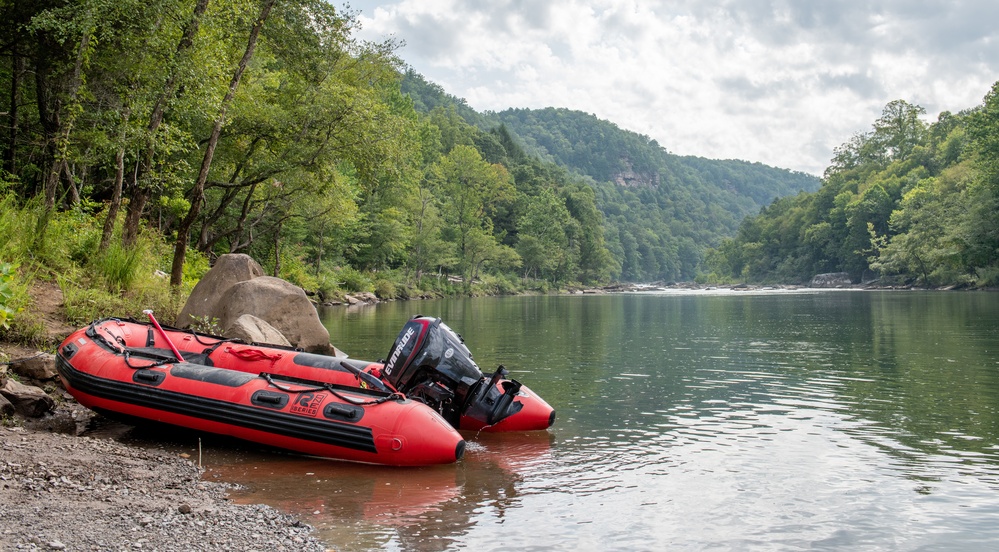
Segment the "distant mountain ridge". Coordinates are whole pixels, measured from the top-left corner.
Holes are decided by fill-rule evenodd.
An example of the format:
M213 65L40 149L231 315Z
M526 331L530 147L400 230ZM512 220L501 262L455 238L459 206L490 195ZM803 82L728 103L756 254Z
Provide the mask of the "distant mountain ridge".
M410 71L404 77L402 90L412 98L418 111L429 112L436 108L452 108L467 122L487 132L502 127L528 154L560 166L586 180L596 193L596 205L604 215L607 246L621 265L621 280L642 281L667 278L690 279L697 275L705 249L734 234L741 220L782 197L820 188L820 179L808 174L740 160L716 160L672 154L655 140L592 115L564 108L525 109L513 108L498 112L478 113L463 100L446 93L441 87Z
M745 206L735 212L740 215L753 214L776 198L818 189L820 180L812 175L740 160L714 160L690 156L678 156L670 153L655 140L637 133L621 129L615 124L592 115L563 108L511 109L486 116L506 126L513 134L523 140L528 151L599 181L611 181L623 186L648 185L655 187L662 183L684 186L716 188L724 195L745 196L751 200L751 204L736 200L733 204Z

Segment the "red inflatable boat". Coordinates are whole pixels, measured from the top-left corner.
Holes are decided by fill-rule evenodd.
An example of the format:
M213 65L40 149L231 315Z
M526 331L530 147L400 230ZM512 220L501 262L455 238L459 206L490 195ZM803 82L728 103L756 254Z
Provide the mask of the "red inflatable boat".
M151 324L113 319L93 323L93 331L114 343L146 355L157 355L166 362L176 358L170 348L176 346L177 353L206 365L229 370L353 387L361 387L385 393L400 393L435 410L454 427L461 430L500 432L544 430L553 424L556 412L546 401L516 380L507 379L505 369L501 366L490 376L483 375L459 335L438 319L418 316L407 322L394 343L384 364L348 358L307 353L290 348L264 344L254 344L172 328L158 330Z
M400 392L433 408L458 430L501 432L545 430L553 424L556 412L546 401L518 381L505 378L507 371L501 366L489 378L481 372L460 337L438 318L415 317L406 324L395 341L384 364L375 362L305 353L267 345L238 343L230 341L205 350L215 365L254 372L266 372L343 385L359 385L388 392ZM203 340L181 331L178 338L186 342Z
M410 466L452 463L461 458L466 444L460 434L431 407L398 393L345 385L263 370L255 372L256 362L247 362L241 370L214 364L206 350L216 354L221 346L237 344L177 330L158 331L151 325L113 319L99 321L70 335L58 348L57 367L66 389L85 407L115 415L155 421L207 432L222 434L315 456L386 465ZM257 347L258 353L276 354Z

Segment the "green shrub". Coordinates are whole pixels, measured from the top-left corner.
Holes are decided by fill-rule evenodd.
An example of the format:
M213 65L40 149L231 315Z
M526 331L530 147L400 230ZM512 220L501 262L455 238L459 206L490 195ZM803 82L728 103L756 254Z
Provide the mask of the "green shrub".
M210 270L211 266L208 258L200 251L189 249L185 256L185 263L183 269L183 286L189 290L193 288L195 284ZM172 260L173 250L169 247L169 264L164 266L172 266Z
M304 263L302 259L289 255L288 256L282 255L282 260L280 273L280 277L300 287L305 290L314 291L319 288L319 281L313 274L310 267Z
M522 289L515 276L504 276L484 275L472 285L472 295L476 296L489 295L510 295L519 293Z
M976 275L975 282L978 287L992 287L999 286L999 267L993 266L989 266L976 269Z
M370 292L374 291L374 287L370 278L358 270L348 266L338 268L335 272L335 276L342 287L346 290L352 292Z
M13 262L23 262L28 256L28 244L24 244L23 238L32 235L31 229L34 225L34 220L17 205L17 197L11 193L7 193L0 197L0 261Z
M191 329L197 332L211 335L222 336L224 329L221 327L219 318L211 317L207 315L200 317L193 317L193 320L190 325Z
M107 250L102 253L98 253L93 256L92 266L96 273L106 283L110 290L120 292L131 288L136 279L141 257L139 247L133 247L125 250L118 242L109 246Z
M389 280L382 278L379 279L374 282L374 292L377 297L381 299L395 299L397 296L396 285Z
M86 324L96 319L111 316L129 316L125 309L126 305L121 296L97 289L80 287L60 279L59 285L63 292L64 305L67 318L72 324L79 325Z
M9 330L15 314L21 310L18 290L16 289L15 280L17 273L15 267L9 263L0 263L0 330Z
M100 230L95 219L77 210L45 214L43 207L37 207L38 233L31 246L33 255L37 262L57 274L82 266L95 254L100 237Z

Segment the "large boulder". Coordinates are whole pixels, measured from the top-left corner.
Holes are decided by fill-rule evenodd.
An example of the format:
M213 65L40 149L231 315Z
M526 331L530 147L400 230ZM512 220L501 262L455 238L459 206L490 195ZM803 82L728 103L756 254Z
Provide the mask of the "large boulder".
M843 272L827 273L815 275L809 283L809 287L816 288L830 288L849 287L853 283L849 273Z
M276 329L294 346L310 352L328 354L332 352L328 331L321 322L315 307L301 288L279 278L263 276L236 283L227 289L218 300L216 314L222 328L230 328L241 315L249 314L264 320Z
M23 360L11 363L11 370L21 376L41 381L54 379L59 376L56 367L56 359L55 354L39 352L38 353Z
M275 345L292 346L281 332L262 319L250 314L243 314L236 319L223 333L224 337L241 340L248 343L263 343Z
M213 318L218 318L219 302L224 293L235 284L262 276L264 272L261 266L247 254L227 254L219 257L213 266L196 285L176 321L177 327L185 328L191 325L196 319Z
M55 405L54 400L40 388L22 384L12 379L8 379L5 384L0 390L0 394L12 404L18 413L28 417L37 418L54 409Z

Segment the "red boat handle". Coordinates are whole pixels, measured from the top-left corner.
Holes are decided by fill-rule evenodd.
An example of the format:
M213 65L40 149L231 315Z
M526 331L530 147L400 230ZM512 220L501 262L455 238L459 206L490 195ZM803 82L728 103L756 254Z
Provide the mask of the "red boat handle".
M174 354L178 362L185 362L179 351L155 318L152 310L147 309L142 312L148 315L151 322L160 333L166 341L169 347Z

